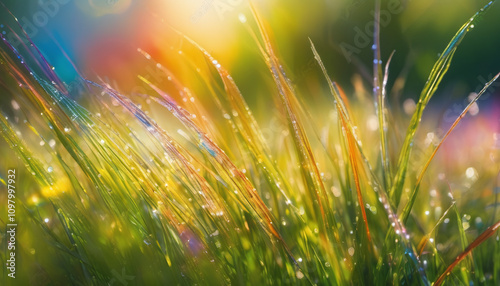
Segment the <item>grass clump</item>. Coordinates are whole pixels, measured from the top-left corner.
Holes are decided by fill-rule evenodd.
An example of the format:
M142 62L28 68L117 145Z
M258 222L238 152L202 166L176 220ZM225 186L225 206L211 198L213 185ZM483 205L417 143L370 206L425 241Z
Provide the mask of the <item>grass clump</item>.
M457 48L471 28L495 1L492 1L462 26L437 60L421 93L407 128L399 128L408 119L405 114L386 105L389 59L384 70L380 55L379 30L375 29L373 94L360 89L357 101L352 101L330 77L312 41L312 53L329 89L330 106L319 106L313 111L304 103L307 95L298 93L286 74L264 21L252 7L255 27L250 29L276 87L263 99L272 102L282 127L266 138L230 73L208 52L188 37L176 31L210 66L186 58L185 66L194 74L188 81L158 62L153 63L169 77L170 92L151 80L138 76L148 88L148 94L127 95L106 83L81 78L76 89L62 82L42 56L26 45L23 52L13 48L4 38L0 51L2 91L9 95L0 118L0 130L5 141L19 158L5 163L13 165L22 160L21 175L27 177L19 187L20 219L25 226L18 240L22 244L19 282L43 285L115 285L119 283L138 285L280 285L285 284L350 285L383 285L498 284L500 272L498 230L500 223L488 219L472 235L467 233L472 217L495 217L496 208L484 209L488 203L474 194L485 194L495 181L497 165L484 170L485 175L466 187L477 191L472 194L449 189L445 176L425 175L429 168L439 172L443 162L431 164L443 143L477 100L498 77L492 78L463 111L446 133L428 148L417 134L425 109L447 71ZM412 152L425 154L416 167L412 163ZM459 207L454 197L457 193L473 201L464 200ZM191 81L198 81L203 88L190 88ZM141 50L148 60L155 61L146 52ZM464 166L456 166L459 172L464 172Z

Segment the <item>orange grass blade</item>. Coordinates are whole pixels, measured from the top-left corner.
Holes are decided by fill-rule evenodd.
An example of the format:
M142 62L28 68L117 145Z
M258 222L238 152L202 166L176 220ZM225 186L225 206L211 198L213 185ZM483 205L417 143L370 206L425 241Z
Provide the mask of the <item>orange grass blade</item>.
M296 110L298 107L297 100L294 89L285 75L282 67L276 54L268 32L262 20L257 13L255 8L251 5L253 14L264 42L265 50L267 54L266 63L271 71L274 80L278 88L281 101L284 106L289 123L290 128L293 133L294 142L301 162L304 178L308 181L307 185L312 187L311 191L317 198L318 204L325 229L333 227L335 239L339 240L337 227L330 209L329 208L329 199L318 168L316 162L314 155L307 137L304 131L302 123L298 117Z
M461 261L477 247L485 241L490 237L493 236L500 226L500 220L487 229L478 237L459 255L456 258L438 278L433 285L438 286L442 284L446 278L451 272L456 265Z
M362 214L363 219L366 229L367 237L369 242L371 242L370 230L369 229L366 212L361 191L360 183L359 181L358 166L356 149L353 136L349 131L346 125L344 116L340 113L341 122L342 120L342 125L345 130L348 143L349 153L349 157L351 164L355 182L358 200Z

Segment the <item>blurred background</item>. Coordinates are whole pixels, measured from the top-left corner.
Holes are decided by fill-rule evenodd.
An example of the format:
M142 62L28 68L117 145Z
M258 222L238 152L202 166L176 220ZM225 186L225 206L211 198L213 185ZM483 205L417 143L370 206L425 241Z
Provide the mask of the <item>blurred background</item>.
M247 98L251 103L253 95L263 90L260 84L269 81L262 73L263 61L255 60L261 57L258 49L243 23L248 19L249 26L256 30L247 0L144 0L51 0L25 1L3 0L4 5L17 17L28 34L65 81L71 81L77 76L71 64L61 52L61 48L87 78L98 76L117 83L123 91L131 91L138 82L137 77L145 68L144 56L137 52L139 48L150 54L155 60L171 65L174 72L176 56L187 45L168 26L174 27L197 42L214 55L222 65L229 69ZM254 0L254 5L273 31L278 49L292 80L299 86L320 75L311 53L308 37L315 43L333 79L339 82L346 91L352 91L351 79L355 73L368 78L371 72L373 16L374 4L372 0L314 0L310 1ZM399 74L407 74L407 84L403 93L404 98L417 98L435 60L462 24L489 1L445 0L389 0L382 1L381 30L382 57L384 64L392 50L396 51L391 67L390 87ZM449 99L459 99L481 86L500 70L500 38L498 34L500 8L497 4L481 21L460 47L438 96ZM4 25L2 30L13 43L19 42L8 29L8 25L19 31L5 9L1 9L0 22Z

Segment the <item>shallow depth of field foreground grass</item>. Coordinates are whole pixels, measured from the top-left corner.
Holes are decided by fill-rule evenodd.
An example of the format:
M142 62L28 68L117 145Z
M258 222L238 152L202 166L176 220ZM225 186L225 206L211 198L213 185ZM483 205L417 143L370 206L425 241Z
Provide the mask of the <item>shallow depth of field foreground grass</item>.
M4 37L0 46L0 70L2 157L1 192L2 264L8 259L7 206L8 190L14 187L17 226L16 249L16 279L8 277L9 270L2 267L2 285L442 285L500 285L500 253L498 205L499 139L497 110L484 115L477 101L499 76L492 77L480 92L471 94L459 114L442 130L437 130L432 113L424 112L452 62L456 50L472 29L481 29L480 18L486 17L493 0L463 24L438 57L414 106L389 106L390 88L386 84L391 75L390 59L380 59L379 29L374 32L373 82L354 81L356 95L344 94L341 84L331 79L313 40L309 40L322 86L308 93L298 92L277 52L271 28L257 10L244 21L262 58L267 65L268 78L276 84L265 93L254 95L241 94L229 71L204 48L173 27L167 28L185 40L185 49L177 54L189 76L175 74L166 63L158 62L143 49L138 51L162 73L168 76L168 82L160 82L139 73L146 92L127 94L104 80L88 80L92 75L82 75L78 83L63 83L35 45L12 47ZM254 97L274 110L258 121L244 99ZM308 104L311 96L322 99L323 104ZM15 182L7 175L8 168L17 171ZM477 54L489 40L477 45ZM485 140L470 139L486 134Z

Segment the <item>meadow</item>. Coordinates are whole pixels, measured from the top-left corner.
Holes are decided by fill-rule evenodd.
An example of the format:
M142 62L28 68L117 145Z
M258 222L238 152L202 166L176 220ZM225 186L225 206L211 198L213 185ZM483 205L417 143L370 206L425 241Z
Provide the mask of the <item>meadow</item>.
M257 94L243 94L229 69L192 37L169 25L165 29L183 41L183 48L173 53L174 60L157 59L145 49L136 50L154 72L136 74L141 85L132 93L98 76L83 74L75 63L78 80L66 83L21 27L12 27L19 44L2 35L0 46L0 66L1 196L2 264L15 252L15 279L8 267L2 267L2 285L496 285L500 284L499 195L500 115L496 74L486 79L478 91L470 90L453 112L433 113L433 99L452 64L456 52L470 34L482 28L481 22L496 1L490 2L464 22L436 58L416 98L396 102L393 95L404 93L405 74L391 73L391 56L382 59L380 36L381 1L375 1L374 26L370 46L373 56L370 81L354 75L352 82L342 83L332 78L313 39L307 39L312 60L300 76L317 75L316 81L299 87L297 75L290 73L273 38L277 33L255 6L249 5L251 14L239 18L258 53L253 60L261 62L266 82L248 82L243 84L267 87ZM17 222L15 244L7 231ZM361 47L343 45L345 52L353 54ZM266 107L260 111L248 103L249 99ZM487 96L490 106L481 105L481 98ZM15 221L7 215L15 208Z

